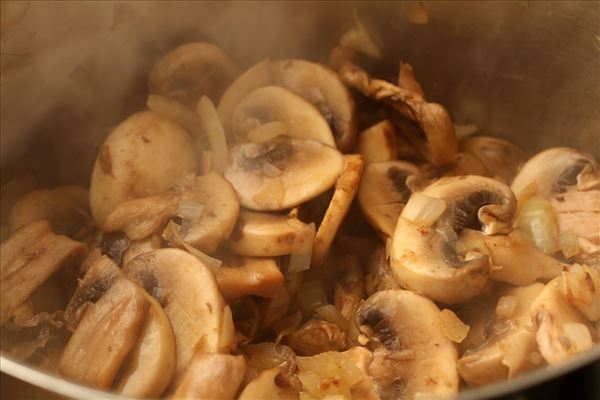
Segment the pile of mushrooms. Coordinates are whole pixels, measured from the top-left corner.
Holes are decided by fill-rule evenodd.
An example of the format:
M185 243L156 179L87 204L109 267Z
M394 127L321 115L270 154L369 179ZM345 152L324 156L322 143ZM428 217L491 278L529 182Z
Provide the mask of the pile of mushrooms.
M551 148L529 158L518 146L503 139L479 135L458 139L449 112L441 105L428 101L409 64L401 63L397 83L375 77L360 65L360 58L382 56L360 20L331 53L331 67L303 59L264 60L242 72L223 50L209 43L189 43L176 48L157 61L149 74L148 109L131 115L110 132L98 152L88 188L71 185L45 189L10 183L21 190L2 224L1 296L2 351L73 381L132 397L220 399L410 399L454 396L460 389L514 378L529 370L559 363L600 343L600 167L594 157L574 148ZM379 105L381 120L366 126L356 99Z

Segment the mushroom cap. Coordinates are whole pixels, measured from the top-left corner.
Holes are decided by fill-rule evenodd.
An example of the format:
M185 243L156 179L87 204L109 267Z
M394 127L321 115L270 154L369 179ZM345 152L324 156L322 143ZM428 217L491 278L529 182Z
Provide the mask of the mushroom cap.
M600 186L600 166L593 156L576 149L564 147L558 147L545 150L535 155L527 161L512 182L511 188L518 199L527 194L534 194L546 198L552 193L559 193L566 192L568 187L574 186L579 190L585 190Z
M298 400L298 393L293 387L286 383L286 380L280 368L272 368L260 372L253 380L249 382L239 396L239 400L253 400L260 399L283 400Z
M287 89L277 86L265 86L256 89L244 96L236 106L232 115L232 132L234 137L245 138L250 130L258 124L263 124L274 121L282 122L287 128L287 134L295 138L316 140L335 148L335 141L331 130L327 122L315 107L307 101Z
M200 96L206 95L214 101L218 100L225 89L238 73L238 68L220 48L210 43L198 42L182 45L172 50L164 56L155 64L150 72L148 81L149 91L158 94L172 98L194 110Z
M195 352L218 352L220 335L223 322L223 310L225 305L212 271L194 256L182 250L176 249L161 249L142 254L129 261L123 268L128 277L146 289L149 294L159 298L172 325L177 344L177 362L175 376L178 377Z
M458 356L456 346L444 334L439 316L440 310L431 300L409 291L397 289L377 292L366 300L356 312L356 322L359 327L367 325L372 338L381 343L374 351L374 358L369 367L369 373L382 387L393 386L398 383L403 386L403 398L413 398L417 392L429 395L451 395L458 391L459 380L456 368ZM402 359L401 354L406 356Z
M262 61L244 72L227 90L223 95L218 107L220 117L227 132L232 132L232 118L237 104L248 94L253 90L264 86L275 85L283 87L297 94L317 108L329 125L339 149L344 152L349 151L353 146L357 130L357 116L355 103L347 87L343 84L332 70L320 64L298 59L286 59L275 61Z
M472 154L478 158L483 164L491 176L501 178L503 182L507 184L511 183L525 161L526 156L523 150L512 142L499 138L487 136L474 136L463 139L459 144L462 150Z
M184 129L150 112L138 112L129 117L114 129L100 148L93 169L90 187L90 206L96 226L102 226L109 213L120 203L126 200L158 194L170 188L175 182L188 173L195 171L196 165L193 142Z
M419 170L414 164L402 161L387 161L368 164L365 168L358 192L358 201L364 215L379 235L383 237L391 237L402 209L408 200L412 192L406 183L408 176L419 176Z
M262 211L282 210L293 207L313 198L324 192L334 185L344 166L343 156L335 149L316 141L296 139L284 136L279 136L259 144L251 143L238 144L231 149L228 163L224 177L232 183L240 199L241 205L250 209Z
M424 295L435 301L451 304L466 302L478 295L488 288L488 280L490 261L486 254L477 254L467 259L461 257L457 254L455 246L460 233L464 228L479 229L485 234L495 234L510 228L516 207L516 201L510 189L505 185L493 179L477 176L463 176L439 179L421 192L425 197L442 199L447 207L429 227L409 219L406 206L398 220L394 233L390 250L390 261L393 275L397 282L403 287ZM427 202L421 207L428 207Z

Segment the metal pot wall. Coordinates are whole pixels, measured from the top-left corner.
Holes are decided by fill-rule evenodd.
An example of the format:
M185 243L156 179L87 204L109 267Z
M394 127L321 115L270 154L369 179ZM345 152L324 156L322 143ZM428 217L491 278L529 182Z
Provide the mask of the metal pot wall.
M102 2L2 2L1 25L1 182L27 172L42 176L46 184L76 183L87 184L98 145L116 123L135 110L144 108L146 72L159 56L179 43L203 39L220 45L244 68L264 58L294 56L323 61L341 33L350 27L355 11L377 38L392 69L402 59L412 64L429 98L447 106L456 123L474 123L485 133L511 139L532 153L546 147L565 145L581 148L600 156L600 2L424 2L428 23L414 23L414 9L419 3L357 2L201 2ZM599 373L600 347L557 368L537 371L518 379L463 393L464 398L499 397L563 377L581 367L582 374ZM75 397L107 397L32 371L3 358L2 371L57 393Z

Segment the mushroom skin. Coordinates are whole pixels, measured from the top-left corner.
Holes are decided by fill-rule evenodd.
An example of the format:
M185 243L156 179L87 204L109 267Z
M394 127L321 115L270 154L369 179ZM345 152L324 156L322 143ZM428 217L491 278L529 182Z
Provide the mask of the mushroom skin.
M117 205L126 200L154 195L167 190L185 175L195 171L196 163L193 141L184 129L158 116L152 112L138 112L129 117L115 128L100 147L93 169L90 187L90 206L93 218L97 226L103 226L107 217Z
M373 359L369 366L369 374L378 384L382 397L388 394L392 398L414 398L419 393L426 396L450 396L458 392L459 378L456 368L458 356L456 346L444 335L439 316L440 310L431 300L409 291L399 289L380 291L369 297L356 312L356 324L369 340L368 347L373 348Z
M260 372L253 380L249 382L239 396L239 400L255 400L259 399L282 400L297 400L299 396L298 391L293 388L288 382L281 369L279 368L272 368Z
M396 226L390 249L390 262L393 275L399 285L436 301L448 304L464 303L485 291L488 287L490 260L486 254L472 253L467 258L462 258L457 254L456 247L458 236L464 228L479 229L487 235L505 232L510 229L517 202L509 187L493 179L476 176L441 178L426 188L420 193L431 198L440 199L446 203L446 209L431 226L425 226L409 219L405 207Z
M510 184L526 160L526 156L523 150L513 143L503 139L489 136L472 136L464 139L460 141L459 146L465 152L473 155L481 162L491 177L499 178L503 183Z
M196 42L184 44L170 51L155 64L149 74L148 83L150 93L154 93L169 97L185 105L193 110L199 100L204 94L216 102L229 84L238 75L238 68L220 48L210 43Z
M339 351L346 350L349 345L349 340L344 332L335 324L326 321L318 320L311 320L288 335L285 336L284 343L290 347L298 354L307 356L311 356L330 351Z

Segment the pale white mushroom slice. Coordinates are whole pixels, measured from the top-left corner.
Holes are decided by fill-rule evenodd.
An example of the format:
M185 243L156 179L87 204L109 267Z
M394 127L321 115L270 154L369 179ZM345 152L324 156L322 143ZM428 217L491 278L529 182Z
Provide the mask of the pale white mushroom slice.
M596 269L580 264L574 264L571 266L563 268L562 275L564 286L563 284L562 290L567 301L574 306L590 321L597 321L600 317L600 272Z
M100 147L94 165L90 187L90 207L96 226L103 226L106 218L117 205L126 200L158 194L170 188L183 176L196 170L196 161L193 142L188 133L181 127L150 112L139 112L129 117L115 128Z
M543 362L538 352L533 325L530 315L530 307L532 303L545 287L543 283L535 283L528 286L501 289L497 294L496 310L495 315L492 309L477 316L478 324L480 319L485 318L481 323L488 327L479 333L473 332L473 334L483 336L477 340L468 336L465 341L466 350L463 355L458 361L458 371L463 380L472 386L479 386L497 381L513 378L528 370L539 367Z
M341 353L356 365L363 375L363 379L356 384L351 390L352 398L355 398L365 400L380 400L377 388L374 381L369 375L368 368L373 358L372 352L363 347L359 346L355 346Z
M236 227L227 242L227 247L233 252L240 255L254 257L272 257L291 254L303 249L307 241L314 240L314 233L307 224L294 217L248 211L241 211Z
M377 162L394 161L397 157L396 133L392 123L388 120L384 120L359 133L358 140L357 151L364 156L366 165Z
M551 365L559 363L594 346L598 341L598 334L581 313L575 307L568 303L561 289L564 284L562 276L554 279L547 284L531 305L531 316L536 328L536 338L539 349L545 360Z
M369 342L369 346L373 349L373 359L369 366L369 374L379 386L381 396L412 398L419 393L425 396L450 396L458 393L459 377L456 369L458 356L456 346L444 334L439 316L440 310L431 300L411 292L403 290L387 290L375 293L365 301L356 313L357 324Z
M499 138L487 136L473 136L461 140L459 144L462 150L475 156L482 162L490 176L500 178L504 183L509 184L520 170L526 159L524 151L512 142Z
M262 211L282 210L296 206L317 196L332 187L345 166L343 156L335 149L312 140L295 139L285 136L280 136L259 144L253 143L244 143L231 148L229 161L224 177L231 182L239 196L241 205L250 209Z
M96 303L89 306L66 346L61 357L59 365L59 371L62 376L102 389L109 389L127 356L135 344L143 327L149 304L142 289L126 278L121 277L112 285Z
M367 164L359 188L357 196L359 204L364 215L379 235L383 237L391 237L402 209L410 197L413 189L406 183L409 179L413 180L419 176L419 170L415 165L402 161L390 161Z
M182 45L172 50L160 59L153 67L149 75L148 85L150 92L170 97L193 109L201 96L205 95L216 101L238 73L238 68L220 48L210 43L196 42Z
M0 251L0 322L3 323L8 320L16 309L38 288L63 266L78 257L83 256L86 250L86 246L65 236L53 234L48 223L45 219L31 222L14 232L7 240L3 242Z
M299 396L298 392L288 383L287 379L280 368L272 368L260 372L253 380L249 382L239 396L239 400L256 400L260 399L283 400L297 400Z
M288 129L287 134L295 138L316 140L329 146L335 147L335 140L327 122L315 107L303 98L284 88L277 86L266 86L254 90L246 95L237 105L232 116L232 132L236 138L245 138L250 130L259 125L274 121L279 121L285 124Z
M66 235L73 238L81 238L91 230L92 223L89 208L89 194L86 188L73 185L64 185L48 190L40 189L29 192L19 198L11 210L9 217L9 223L10 231L13 232L30 222L37 220L47 220L55 233Z
M222 354L215 354L198 352L193 358L181 377L174 382L174 392L170 398L175 399L227 400L232 400L237 392L245 373L246 367L246 363L243 356L237 356Z
M232 299L248 295L252 295L269 298L275 297L284 283L284 277L278 266L277 261L273 258L265 258L243 257L237 258L229 257L224 259L224 263L215 273L217 283L221 292L226 299Z
M195 352L218 352L220 348L219 342L223 325L223 312L225 305L211 270L191 254L179 249L161 249L151 252L142 254L128 262L123 268L128 277L136 282L157 299L162 304L172 326L177 345L177 351L175 377L179 376Z
M155 398L160 397L170 383L175 369L176 361L176 342L170 322L165 312L157 301L149 295L145 294L150 305L145 322L135 346L130 352L127 362L113 387L114 392L130 397Z
M322 266L328 254L330 248L339 228L351 206L359 186L363 171L364 163L362 155L344 155L345 162L344 169L336 182L334 192L328 207L316 233L311 261L311 266L318 267Z
M420 192L413 194L404 208L396 226L390 249L390 260L392 272L395 279L402 287L424 295L435 301L450 304L467 302L487 289L489 285L489 272L491 263L488 254L471 252L462 257L457 251L458 236L464 228L479 229L485 234L504 233L511 228L512 220L516 207L516 202L513 194L509 187L494 179L476 176L459 177L441 178Z

